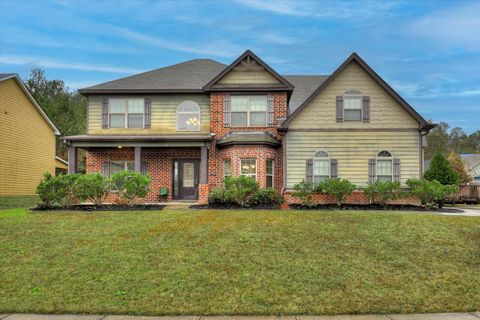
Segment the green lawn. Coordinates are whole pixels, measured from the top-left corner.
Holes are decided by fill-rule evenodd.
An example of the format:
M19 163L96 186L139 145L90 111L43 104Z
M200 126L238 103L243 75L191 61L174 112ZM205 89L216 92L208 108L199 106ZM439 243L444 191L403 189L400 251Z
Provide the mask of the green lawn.
M418 214L318 211L199 211L115 212L77 213L67 212L29 213L24 209L0 210L0 312L175 314L302 314L439 312L480 310L480 218Z
M40 202L40 200L38 196L34 195L29 195L31 196L0 196L0 210L4 209L19 208L25 207L30 208L34 207L36 204Z

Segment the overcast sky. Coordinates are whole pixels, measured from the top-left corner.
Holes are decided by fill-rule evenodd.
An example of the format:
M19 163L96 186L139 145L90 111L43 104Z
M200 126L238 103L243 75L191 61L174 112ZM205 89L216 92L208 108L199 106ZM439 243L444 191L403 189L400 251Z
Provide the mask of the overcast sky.
M48 78L63 79L70 88L75 89L196 58L210 58L228 64L247 49L252 50L281 74L329 74L355 50L395 89L425 117L435 122L446 121L453 127L460 126L469 133L480 129L480 1L269 1L257 0L203 1L23 1L0 0L0 72L16 72L24 79L35 66L44 69Z

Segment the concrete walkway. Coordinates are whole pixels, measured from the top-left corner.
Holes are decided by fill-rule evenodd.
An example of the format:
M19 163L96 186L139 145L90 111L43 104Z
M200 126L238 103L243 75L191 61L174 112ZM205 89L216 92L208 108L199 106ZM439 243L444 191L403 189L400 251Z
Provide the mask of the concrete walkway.
M444 215L463 216L470 216L474 217L476 216L480 216L480 209L473 209L467 208L469 209L464 208L452 207L446 207L444 208L448 208L460 210L463 212L453 213L444 213L442 212L438 214Z
M369 315L348 315L326 316L287 316L283 317L267 316L213 316L209 317L197 316L171 316L153 317L131 316L117 316L113 315L109 316L93 315L47 315L25 314L0 314L0 320L480 320L480 312L473 312L471 313L445 313L423 314L405 314Z

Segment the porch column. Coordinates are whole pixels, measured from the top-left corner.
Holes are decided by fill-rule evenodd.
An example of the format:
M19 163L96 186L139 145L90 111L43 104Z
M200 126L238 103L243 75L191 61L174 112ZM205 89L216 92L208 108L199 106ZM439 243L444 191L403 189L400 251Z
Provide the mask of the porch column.
M70 174L76 173L77 169L77 147L70 145L68 151L68 173L72 173Z
M141 172L141 147L134 147L135 157L135 171L137 172Z
M201 157L200 184L206 184L208 183L207 179L208 167L208 151L207 146L202 146L201 149Z

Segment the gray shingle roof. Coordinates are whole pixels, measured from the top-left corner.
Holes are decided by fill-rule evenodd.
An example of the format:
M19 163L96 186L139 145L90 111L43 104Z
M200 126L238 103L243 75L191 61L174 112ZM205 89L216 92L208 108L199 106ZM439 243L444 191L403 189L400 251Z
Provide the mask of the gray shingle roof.
M222 147L230 145L251 145L264 144L272 146L277 147L281 145L281 143L267 132L259 131L241 131L237 132L232 132L228 134L219 140L218 139L217 146Z
M461 154L460 157L461 155L462 160L464 160L468 170L470 170L478 164L480 163L480 154Z
M165 67L123 78L85 88L79 90L80 93L135 92L196 92L203 92L203 87L223 70L227 67L225 64L209 59L196 59ZM287 75L283 77L295 86L289 105L289 113L293 112L328 76L322 75Z
M292 113L295 109L303 103L320 85L322 83L328 78L328 75L283 75L287 80L295 86L294 90L290 99L288 110L288 114Z
M9 78L16 75L15 73L0 73L0 80L2 80L8 78Z
M196 59L157 69L143 73L112 81L81 89L79 92L83 93L106 92L115 92L113 91L126 92L130 91L137 92L143 92L154 91L158 92L165 91L202 91L203 86L224 69L226 65L210 59Z

